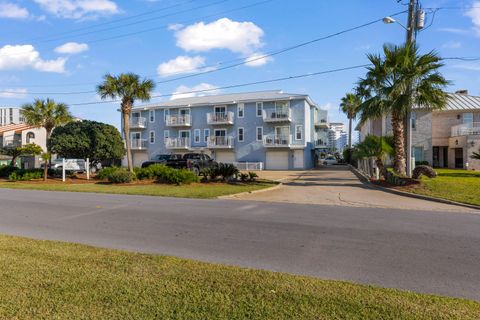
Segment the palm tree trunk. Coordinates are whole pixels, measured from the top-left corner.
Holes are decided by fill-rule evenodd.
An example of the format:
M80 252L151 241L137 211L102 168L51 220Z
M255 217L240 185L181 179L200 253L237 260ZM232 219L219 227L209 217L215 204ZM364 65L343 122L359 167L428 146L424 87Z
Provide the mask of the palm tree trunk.
M128 170L133 173L133 166L131 149L130 134L130 124L129 119L130 121L130 116L129 112L123 112L123 123L125 139L127 154L127 158Z
M349 117L349 138L348 145L349 149L352 149L352 117Z
M398 174L404 176L406 175L406 169L405 146L405 139L404 122L402 117L397 114L392 114L392 126L394 142L394 171Z
M46 143L47 149L45 153L49 155L46 160L45 158L44 161L44 181L47 181L48 177L48 169L51 164L51 155L49 154L48 145L49 145L48 143L53 129L47 129L46 127Z
M378 158L375 160L377 168L379 169L380 175L387 179L387 175L388 173L386 168L385 167L381 158Z

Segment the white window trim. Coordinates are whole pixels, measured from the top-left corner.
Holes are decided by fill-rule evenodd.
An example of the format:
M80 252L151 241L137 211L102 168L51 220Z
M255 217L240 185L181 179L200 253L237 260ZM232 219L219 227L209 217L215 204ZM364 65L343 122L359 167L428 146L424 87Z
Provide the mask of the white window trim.
M188 142L191 142L192 135L191 134L191 130L179 130L178 133L178 138L182 138L182 136L181 136L183 132L188 132L188 136L190 141Z
M207 143L210 136L210 130L211 129L207 128L205 129L204 130L204 142ZM208 131L208 136L207 134Z
M262 117L263 115L263 102L257 102L256 105L256 117ZM261 109L260 115L258 114L259 112L258 113L259 109L259 105L260 107L260 111Z
M151 123L155 123L155 110L149 110L149 122ZM153 120L151 119L153 118ZM152 116L153 114L153 117Z
M245 114L245 105L242 103L237 105L237 117L240 118L244 118ZM242 111L242 115L240 117L240 110Z
M255 136L256 134L256 141L263 141L264 133L263 127L256 127ZM261 129L261 139L258 139L258 131L259 133L258 129Z
M303 125L296 125L295 128L295 139L296 141L300 141L303 140ZM300 137L300 140L297 136L297 129L300 128L301 139Z
M167 116L171 115L170 114L170 110L169 109L165 109L164 112L164 121L166 124L167 120Z
M156 140L156 134L154 130L151 130L149 133L149 143L151 144L155 144ZM153 143L152 140L152 136L153 138ZM153 132L153 137L152 135Z
M201 130L199 129L194 129L194 143L201 143ZM197 138L198 136L198 140L197 142Z
M216 108L225 108L225 113L229 112L228 111L228 105L216 105L214 106L213 107L213 113L217 113L216 110Z
M131 140L135 140L137 138L134 138L134 135L139 135L140 137L139 139L141 140L142 138L141 133L137 132L131 132L130 134L130 138Z
M170 134L169 130L164 130L164 134L163 132L164 137L164 141L165 141L170 138Z
M191 109L189 108L180 108L178 112L178 115L181 115L181 112L184 111L188 111L188 113L185 113L189 115L191 114Z
M238 142L244 142L245 140L245 131L244 127L241 127L237 128L237 134ZM242 139L240 139L240 130L242 130Z
M225 136L228 136L228 132L227 128L217 128L215 129L214 130L214 136L216 136L216 132L219 131L225 131Z

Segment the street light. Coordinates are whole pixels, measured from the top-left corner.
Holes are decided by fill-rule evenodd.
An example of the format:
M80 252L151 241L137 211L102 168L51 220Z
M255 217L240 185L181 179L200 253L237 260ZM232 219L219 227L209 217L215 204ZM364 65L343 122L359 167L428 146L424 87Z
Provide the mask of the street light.
M401 23L399 22L395 19L389 16L388 16L384 18L383 17L383 22L386 24L392 24L396 23L406 30L407 31L410 29L408 28Z

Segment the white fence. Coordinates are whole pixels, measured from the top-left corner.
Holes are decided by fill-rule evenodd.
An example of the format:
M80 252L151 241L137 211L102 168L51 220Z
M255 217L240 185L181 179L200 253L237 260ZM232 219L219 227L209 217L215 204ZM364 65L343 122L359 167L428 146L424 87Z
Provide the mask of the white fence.
M375 164L375 160L372 158L368 158L370 159L359 159L357 165L358 170L362 171L364 174L371 178L377 178L378 180L378 172L377 168Z
M263 164L263 162L235 162L233 163L239 170L244 171L262 171L264 167Z

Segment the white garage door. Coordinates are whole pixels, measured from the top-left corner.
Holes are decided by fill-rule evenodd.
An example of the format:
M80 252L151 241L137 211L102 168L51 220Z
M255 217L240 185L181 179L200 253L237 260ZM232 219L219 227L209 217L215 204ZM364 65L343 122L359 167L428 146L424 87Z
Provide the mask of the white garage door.
M149 156L148 153L144 152L134 152L132 153L133 163L134 167L141 167L142 163L147 161L149 160Z
M268 151L266 154L266 169L269 170L288 170L289 156L289 152L287 151Z
M304 167L304 150L295 150L294 153L294 169L303 169Z
M216 153L215 160L220 163L234 163L235 161L235 153L231 151L216 151Z

